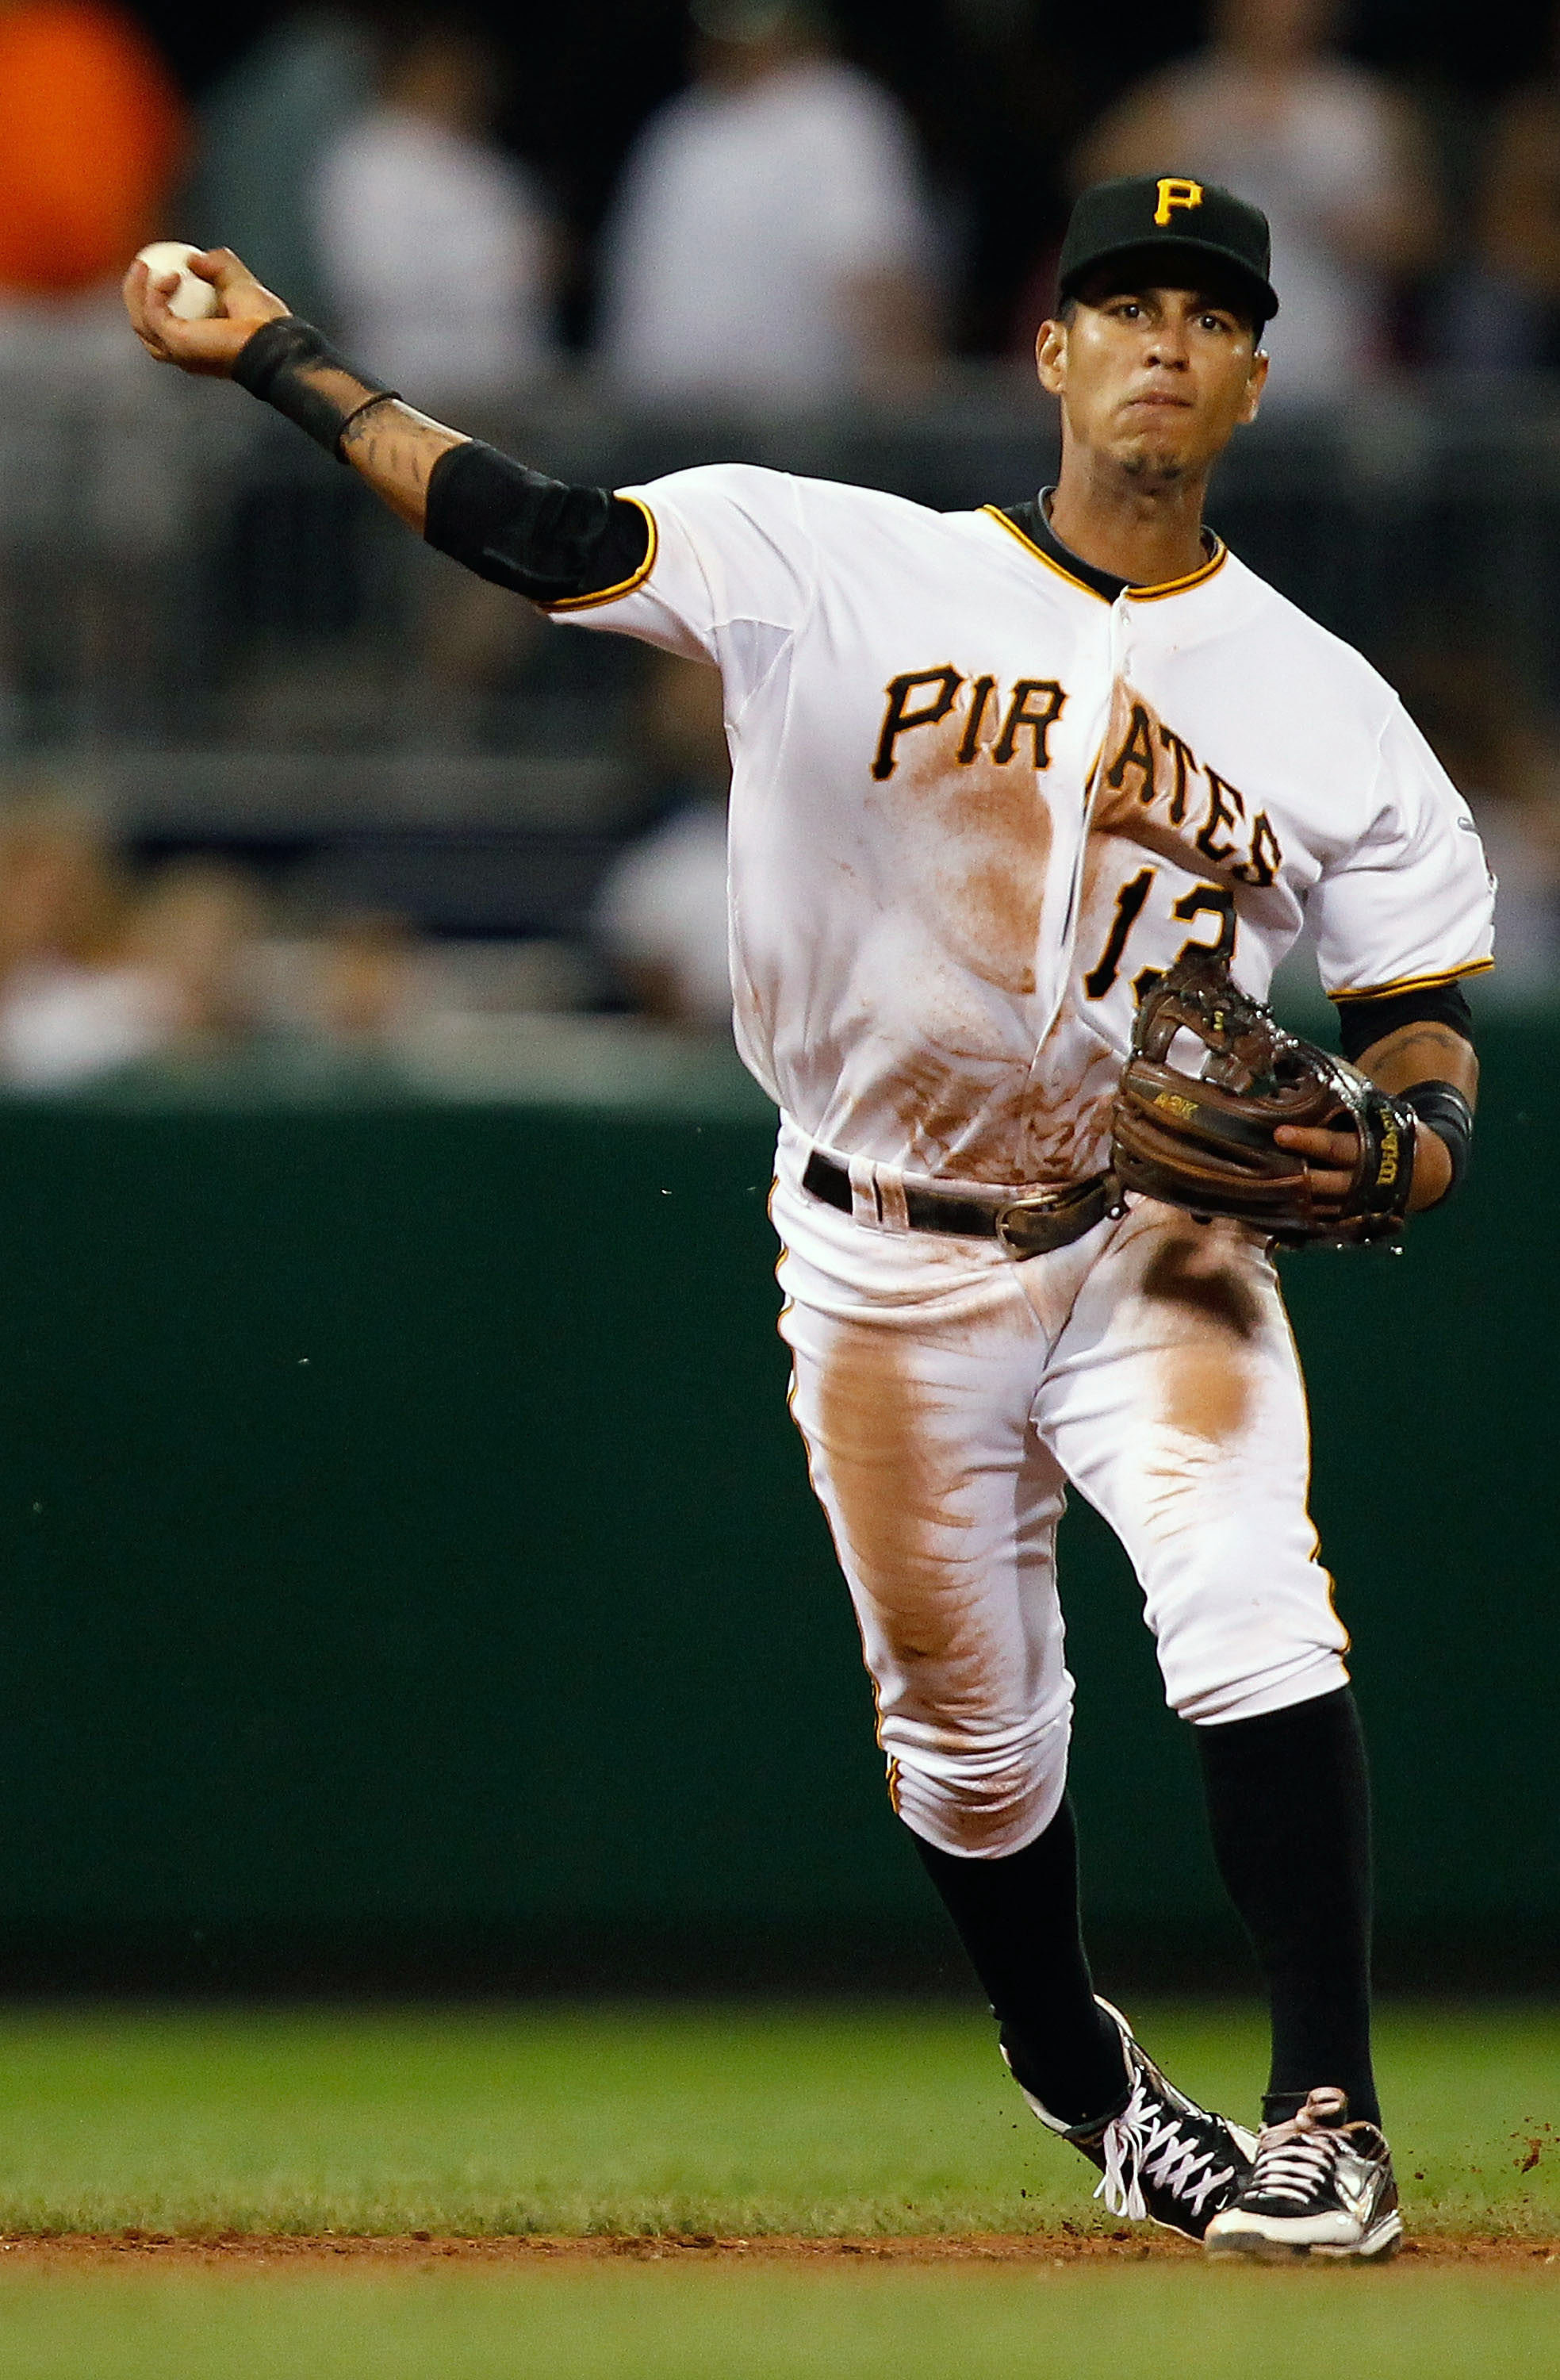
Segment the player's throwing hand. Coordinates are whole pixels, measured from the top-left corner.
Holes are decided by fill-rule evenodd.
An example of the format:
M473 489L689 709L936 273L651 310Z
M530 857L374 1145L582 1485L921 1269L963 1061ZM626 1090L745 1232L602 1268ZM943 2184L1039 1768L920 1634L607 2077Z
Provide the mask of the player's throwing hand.
M213 316L193 322L173 314L167 302L179 282L176 273L154 276L139 259L131 264L123 283L124 300L138 338L151 357L196 375L229 377L237 357L259 325L288 315L286 303L264 287L231 250L219 249L191 256L187 269L217 290L220 310Z

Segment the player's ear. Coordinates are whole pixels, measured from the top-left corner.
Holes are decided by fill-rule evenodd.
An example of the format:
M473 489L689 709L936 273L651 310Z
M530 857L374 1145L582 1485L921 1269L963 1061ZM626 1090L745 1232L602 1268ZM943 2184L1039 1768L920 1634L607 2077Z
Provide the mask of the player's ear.
M1242 426L1256 419L1269 370L1269 358L1266 351L1259 346L1252 359L1245 399L1240 416L1240 422Z
M1051 318L1043 322L1037 334L1035 350L1037 373L1042 385L1049 394L1060 395L1064 387L1067 333L1067 325L1058 319Z

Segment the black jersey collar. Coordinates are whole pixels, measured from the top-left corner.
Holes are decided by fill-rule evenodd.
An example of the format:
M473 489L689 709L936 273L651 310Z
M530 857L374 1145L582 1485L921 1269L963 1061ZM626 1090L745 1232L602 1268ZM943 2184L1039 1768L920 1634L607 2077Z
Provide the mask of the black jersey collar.
M1084 561L1058 540L1051 525L1048 507L1055 490L1046 487L1035 498L1010 506L986 508L1010 526L1054 568L1110 603L1128 591L1136 601L1155 601L1202 583L1221 566L1227 552L1221 540L1204 527L1202 534L1207 558L1196 572L1163 585L1140 586Z

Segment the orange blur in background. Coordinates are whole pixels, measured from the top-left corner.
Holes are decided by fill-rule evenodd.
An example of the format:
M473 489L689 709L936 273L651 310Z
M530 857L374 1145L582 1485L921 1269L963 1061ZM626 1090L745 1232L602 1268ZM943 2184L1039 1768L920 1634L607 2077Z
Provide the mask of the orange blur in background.
M186 115L179 94L156 54L130 18L100 0L20 0L0 9L0 292L43 296L74 294L123 273L125 259L158 231L162 201L186 149Z

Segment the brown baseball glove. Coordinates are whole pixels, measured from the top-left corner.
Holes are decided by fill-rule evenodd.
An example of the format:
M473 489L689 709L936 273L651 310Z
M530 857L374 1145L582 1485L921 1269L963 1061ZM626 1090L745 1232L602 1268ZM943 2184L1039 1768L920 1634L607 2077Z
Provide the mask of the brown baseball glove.
M1280 1028L1269 1009L1235 987L1224 960L1210 953L1184 955L1143 998L1114 1102L1112 1166L1121 1185L1203 1216L1236 1217L1286 1245L1353 1245L1397 1237L1406 1213L1412 1178L1416 1118L1405 1103L1380 1090L1346 1060ZM1316 1204L1304 1160L1273 1142L1279 1125L1355 1131L1360 1151L1349 1189L1339 1206ZM1202 1045L1190 1055L1191 1073L1173 1062L1179 1035Z

